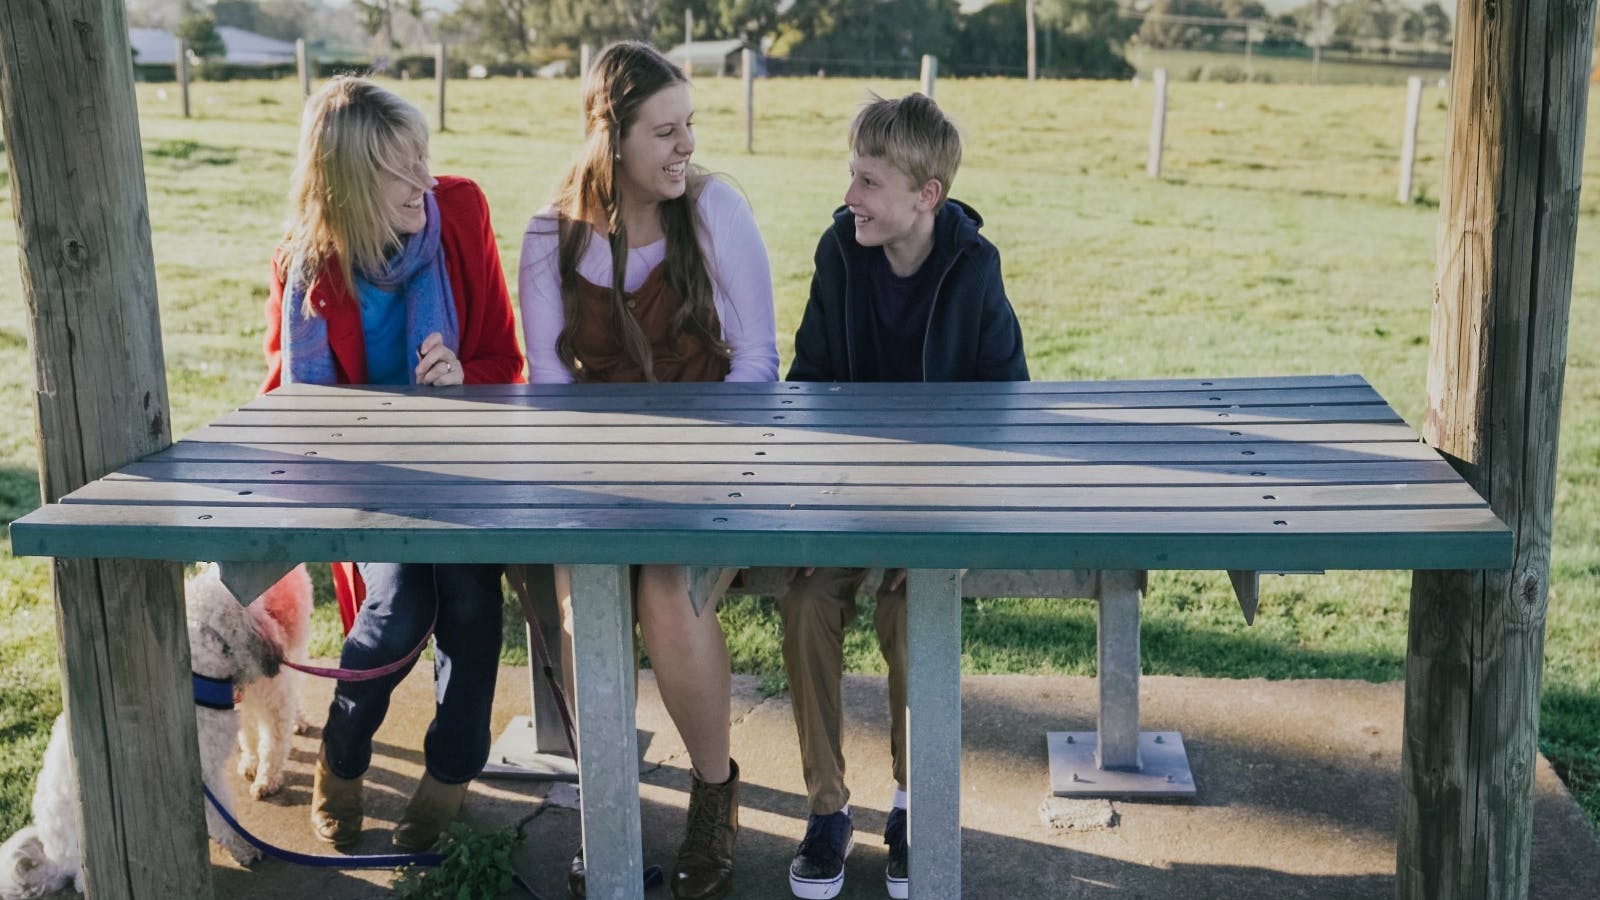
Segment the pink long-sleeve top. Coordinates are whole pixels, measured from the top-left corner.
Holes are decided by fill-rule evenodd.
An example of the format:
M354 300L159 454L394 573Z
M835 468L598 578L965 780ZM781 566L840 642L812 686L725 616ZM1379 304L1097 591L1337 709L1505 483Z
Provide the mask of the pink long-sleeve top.
M700 242L712 282L714 303L724 339L732 351L731 368L725 381L776 381L778 370L773 292L769 259L752 211L742 195L730 185L714 177L706 181L697 200ZM557 214L550 206L533 216L524 237L519 268L519 298L531 383L567 383L574 379L557 355L556 342L565 322L559 280ZM629 250L623 289L634 292L665 259L665 239ZM602 234L594 234L578 264L578 275L598 287L611 284L612 259L609 245Z

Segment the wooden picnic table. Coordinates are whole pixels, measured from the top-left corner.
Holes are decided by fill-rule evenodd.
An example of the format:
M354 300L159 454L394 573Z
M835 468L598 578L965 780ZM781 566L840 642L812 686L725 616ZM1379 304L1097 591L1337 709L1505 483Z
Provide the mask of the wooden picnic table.
M960 570L1068 570L1228 569L1236 572L1350 569L1499 569L1511 565L1511 534L1472 490L1358 375L1019 384L673 384L613 386L485 386L433 389L288 385L183 440L12 523L16 554L276 563L341 560L572 563L584 837L589 853L590 897L641 897L638 782L627 569L629 563L680 563L701 566L893 566L910 568L910 835L913 896L947 895L960 878Z

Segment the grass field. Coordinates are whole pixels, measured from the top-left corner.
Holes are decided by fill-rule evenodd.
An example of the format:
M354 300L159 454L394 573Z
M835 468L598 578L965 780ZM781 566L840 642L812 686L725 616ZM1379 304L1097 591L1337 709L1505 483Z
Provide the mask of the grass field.
M1416 205L1394 203L1405 89L1394 87L1172 84L1166 166L1160 182L1143 177L1151 89L1126 83L951 81L938 84L938 98L963 126L968 148L954 192L986 215L985 233L1003 250L1008 288L1021 316L1035 378L1062 379L1360 372L1413 424L1423 407L1438 198L1447 111L1437 89L1425 94ZM296 87L286 82L195 86L196 119L183 120L173 87L140 86L139 98L173 418L179 435L250 399L258 382L267 264L280 230L299 113ZM1408 578L1402 573L1339 573L1265 580L1257 624L1246 628L1221 572L1156 573L1144 608L1144 671L1197 676L1395 680L1403 677ZM1582 206L1571 318L1540 741L1593 819L1600 821L1600 379L1600 201L1592 176ZM757 85L756 155L746 155L738 81L703 79L697 83L699 161L736 181L750 197L773 259L783 358L804 301L814 243L845 188L844 126L869 87L891 95L912 89L908 82L776 80ZM497 81L451 85L450 131L433 142L435 169L478 178L491 200L502 254L513 275L523 222L546 198L579 138L573 82ZM60 704L47 566L37 559L14 559L0 539L0 835L20 825L49 724ZM1090 604L1018 600L968 604L965 619L965 671L1091 673L1095 617ZM0 399L14 426L0 433L0 521L37 506L28 331L11 226L0 226ZM767 605L741 601L722 611L740 670L777 673L777 622ZM850 636L851 665L866 672L880 666L866 625ZM337 619L324 593L315 652L335 652ZM396 81L394 87L431 111L431 85ZM1600 175L1600 153L1589 151L1586 174ZM506 658L526 658L517 640Z
M1409 77L1422 77L1425 84L1433 84L1448 76L1448 68L1416 65L1400 65L1362 58L1352 58L1345 54L1327 54L1317 66L1309 57L1272 55L1258 50L1252 56L1248 70L1251 79L1281 84L1365 85L1404 85ZM1128 58L1140 75L1148 77L1157 69L1166 69L1173 80L1201 81L1223 80L1217 73L1230 69L1240 73L1247 73L1243 48L1234 52L1164 49L1137 46L1131 49Z

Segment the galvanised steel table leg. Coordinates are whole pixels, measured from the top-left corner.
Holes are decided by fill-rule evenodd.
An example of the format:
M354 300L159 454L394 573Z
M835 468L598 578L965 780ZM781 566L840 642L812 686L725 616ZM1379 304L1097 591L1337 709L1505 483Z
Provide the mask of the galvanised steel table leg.
M641 832L635 702L634 662L629 567L613 565L585 565L572 567L575 673L578 717L583 841L587 866L587 896L596 900L639 900L643 897Z
M911 896L915 898L952 897L960 895L961 871L960 803L961 746L960 669L961 650L961 573L954 569L913 570L908 573L908 832Z

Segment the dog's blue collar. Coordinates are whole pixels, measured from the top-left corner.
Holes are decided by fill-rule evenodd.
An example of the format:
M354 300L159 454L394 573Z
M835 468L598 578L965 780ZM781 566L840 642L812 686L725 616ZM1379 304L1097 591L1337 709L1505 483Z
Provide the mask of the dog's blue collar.
M218 710L230 710L234 708L234 686L230 680L215 678L192 672L194 700L197 705Z

